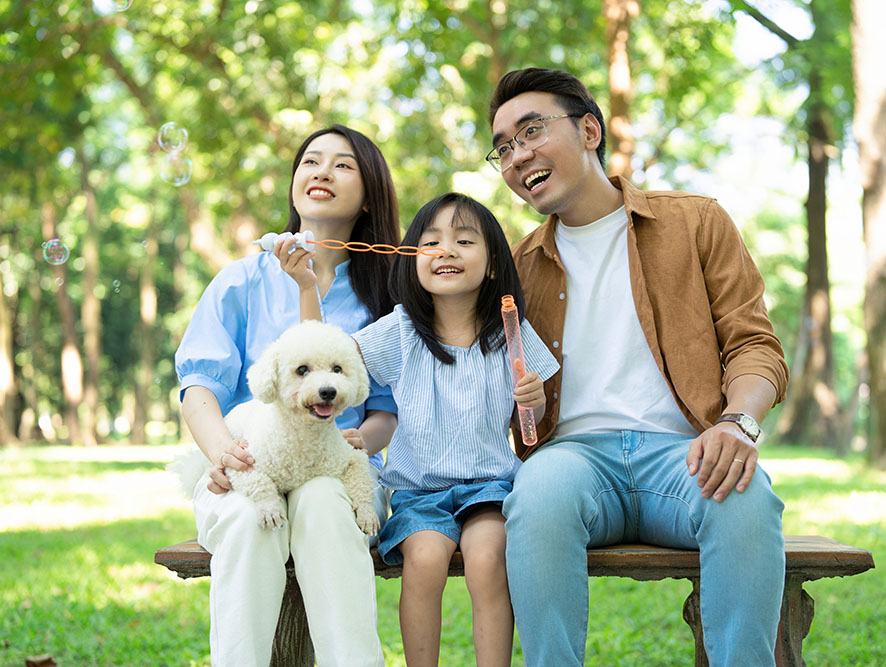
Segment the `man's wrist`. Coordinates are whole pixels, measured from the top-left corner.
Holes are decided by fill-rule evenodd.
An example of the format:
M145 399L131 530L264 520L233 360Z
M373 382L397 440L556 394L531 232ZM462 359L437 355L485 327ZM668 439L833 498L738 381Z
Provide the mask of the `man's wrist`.
M752 442L756 443L761 433L761 428L754 417L746 413L739 412L737 413L724 413L714 424L727 423L734 423Z

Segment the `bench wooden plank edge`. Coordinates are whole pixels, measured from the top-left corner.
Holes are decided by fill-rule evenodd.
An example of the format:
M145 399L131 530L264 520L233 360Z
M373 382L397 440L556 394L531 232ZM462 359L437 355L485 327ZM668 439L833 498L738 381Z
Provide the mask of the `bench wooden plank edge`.
M698 551L672 549L642 545L618 545L588 550L588 576L620 576L642 581L669 578L694 578L699 576ZM865 550L843 544L832 539L818 536L785 536L786 576L806 580L858 574L874 567L873 555ZM176 573L181 578L209 576L211 555L198 545L195 539L156 550L154 561ZM373 547L371 551L377 576L387 579L401 576L402 566L384 564ZM461 553L456 551L450 565L449 576L464 576L464 568Z

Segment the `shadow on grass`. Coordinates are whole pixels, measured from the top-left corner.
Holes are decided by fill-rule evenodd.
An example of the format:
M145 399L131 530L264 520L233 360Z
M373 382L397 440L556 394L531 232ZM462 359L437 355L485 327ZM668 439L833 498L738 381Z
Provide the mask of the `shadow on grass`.
M23 664L27 656L49 653L60 664L93 665L157 665L208 664L208 579L183 583L152 561L155 549L194 536L193 520L187 512L169 512L155 518L117 521L113 523L47 531L25 530L0 533L0 617L0 664Z
M165 469L166 463L161 461L148 460L138 461L60 461L38 460L28 460L12 463L10 467L16 467L29 476L58 480L73 477L84 477L101 475L111 473L122 473L139 471L144 472L151 472Z

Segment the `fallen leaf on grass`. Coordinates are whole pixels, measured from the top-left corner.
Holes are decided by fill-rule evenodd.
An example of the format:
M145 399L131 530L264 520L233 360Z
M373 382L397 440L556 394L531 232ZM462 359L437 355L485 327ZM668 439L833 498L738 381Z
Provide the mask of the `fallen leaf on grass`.
M50 655L46 654L42 654L44 655L30 657L26 658L25 665L27 667L56 667L57 664Z

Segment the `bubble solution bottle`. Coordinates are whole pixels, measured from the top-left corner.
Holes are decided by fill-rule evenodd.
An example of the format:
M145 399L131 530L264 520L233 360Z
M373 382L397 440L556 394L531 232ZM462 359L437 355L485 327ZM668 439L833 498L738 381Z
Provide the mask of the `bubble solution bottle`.
M504 295L502 299L502 305L501 309L510 363L514 385L525 374L526 370L519 321L518 310L511 295ZM524 445L531 447L537 443L536 425L532 408L518 406L518 416Z

